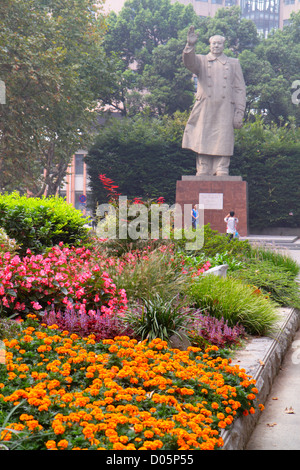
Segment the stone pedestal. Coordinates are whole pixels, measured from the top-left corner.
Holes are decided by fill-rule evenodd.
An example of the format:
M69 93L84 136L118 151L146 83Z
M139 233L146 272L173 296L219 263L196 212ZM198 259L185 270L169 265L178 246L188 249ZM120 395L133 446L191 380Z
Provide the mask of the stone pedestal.
M182 176L181 180L177 181L176 190L176 204L180 204L183 214L185 205L204 204L204 225L210 224L211 228L222 233L226 233L226 224L223 219L230 211L234 211L236 216L239 220L238 229L240 236L248 236L248 209L247 182L242 180L242 177L238 176Z

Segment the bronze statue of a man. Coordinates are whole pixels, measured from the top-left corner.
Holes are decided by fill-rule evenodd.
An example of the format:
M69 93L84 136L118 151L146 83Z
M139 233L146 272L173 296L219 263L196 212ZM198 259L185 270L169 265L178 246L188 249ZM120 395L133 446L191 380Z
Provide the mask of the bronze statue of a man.
M197 153L196 162L197 175L211 175L220 176L229 174L230 158L233 154L234 144L234 129L242 127L242 123L246 104L246 88L240 64L238 59L228 57L223 53L225 38L217 35L210 38L210 53L206 55L195 54L195 47L198 37L191 25L188 34L186 46L183 52L183 60L186 67L197 76L197 89L196 100L184 132L182 147L190 149Z

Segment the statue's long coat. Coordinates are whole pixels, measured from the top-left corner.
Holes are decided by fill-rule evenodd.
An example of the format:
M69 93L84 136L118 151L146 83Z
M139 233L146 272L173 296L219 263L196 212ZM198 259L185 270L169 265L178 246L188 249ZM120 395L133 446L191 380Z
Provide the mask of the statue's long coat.
M197 88L196 101L186 126L183 137L182 147L190 149L199 154L221 156L232 156L234 145L234 129L233 120L235 110L245 111L246 99L245 84L240 64L238 59L230 58L223 54L217 58L210 53L206 55L195 54L194 47L186 45L183 54L183 60L185 65L191 72L197 76Z

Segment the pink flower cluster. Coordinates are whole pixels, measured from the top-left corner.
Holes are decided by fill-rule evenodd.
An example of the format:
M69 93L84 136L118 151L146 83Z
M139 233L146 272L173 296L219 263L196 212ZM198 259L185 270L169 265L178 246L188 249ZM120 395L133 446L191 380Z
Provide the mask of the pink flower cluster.
M197 271L197 275L199 275L210 269L211 265L212 264L208 261L203 264L203 265L199 267Z
M35 310L47 310L53 306L58 309L74 308L81 313L98 310L103 314L109 314L124 311L128 305L125 290L116 291L116 286L105 270L105 263L98 262L98 253L85 247L75 248L68 248L61 244L50 249L48 253L41 255L34 255L28 249L27 256L21 259L18 255L13 256L9 253L5 253L0 259L0 300L7 313L13 314Z

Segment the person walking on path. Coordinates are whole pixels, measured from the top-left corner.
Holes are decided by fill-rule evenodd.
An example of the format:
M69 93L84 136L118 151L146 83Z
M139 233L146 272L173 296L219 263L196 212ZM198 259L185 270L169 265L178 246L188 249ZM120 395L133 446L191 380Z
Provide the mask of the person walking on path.
M227 225L226 232L228 235L230 240L234 237L237 232L237 229L238 219L235 215L234 211L230 211L230 212L224 219L224 220Z
M192 227L195 231L196 230L198 222L199 216L198 209L197 211L197 206L198 205L194 204L191 212L192 220Z

